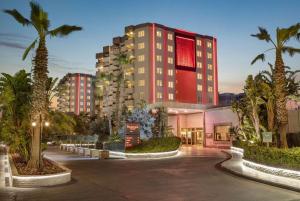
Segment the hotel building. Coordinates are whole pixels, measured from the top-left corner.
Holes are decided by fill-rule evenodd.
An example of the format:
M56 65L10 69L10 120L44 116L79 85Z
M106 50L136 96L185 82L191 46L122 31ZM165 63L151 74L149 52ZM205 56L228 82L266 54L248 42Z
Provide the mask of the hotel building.
M63 112L67 112L74 113L78 115L82 112L87 113L94 114L94 86L93 81L95 78L95 76L87 74L75 73L69 73L63 77L60 81L58 85L59 89L58 100L58 110Z
M173 129L173 134L182 138L184 144L197 144L207 146L226 146L230 144L229 132L229 128L232 124L222 120L219 121L218 125L213 121L209 120L211 125L206 128L206 122L205 113L218 105L219 100L218 95L218 75L217 52L217 39L214 37L191 32L154 23L146 23L137 25L126 26L124 36L114 37L112 45L103 47L103 51L96 54L97 64L96 62L97 78L102 74L109 75L118 74L120 67L116 58L118 54L125 54L134 61L124 67L126 68L125 76L126 82L124 92L124 100L120 100L124 104L131 108L141 100L144 100L150 107L161 106L165 106L168 110L169 115L168 120ZM96 106L98 112L103 115L110 115L114 109L116 93L117 79L108 80L98 79L99 83L98 87L102 90L103 98L97 102Z

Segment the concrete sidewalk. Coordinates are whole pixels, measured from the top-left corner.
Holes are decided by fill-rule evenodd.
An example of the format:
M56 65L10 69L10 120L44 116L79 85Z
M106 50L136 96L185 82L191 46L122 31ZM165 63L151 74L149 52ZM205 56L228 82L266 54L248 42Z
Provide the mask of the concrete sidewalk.
M221 162L221 167L234 174L240 176L256 181L263 183L269 184L275 186L284 188L295 191L300 192L300 180L281 176L273 175L275 174L270 174L250 168L244 165L243 164L242 154L234 151L227 150L226 152L232 156L229 160L227 160L222 163Z

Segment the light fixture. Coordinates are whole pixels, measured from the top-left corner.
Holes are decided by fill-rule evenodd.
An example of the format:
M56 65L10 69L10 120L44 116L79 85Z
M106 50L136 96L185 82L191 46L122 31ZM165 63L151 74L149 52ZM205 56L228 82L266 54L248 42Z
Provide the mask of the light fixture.
M32 127L36 127L37 123L36 125L36 122L32 122L31 125Z
M47 127L51 124L47 121L45 123L46 128Z

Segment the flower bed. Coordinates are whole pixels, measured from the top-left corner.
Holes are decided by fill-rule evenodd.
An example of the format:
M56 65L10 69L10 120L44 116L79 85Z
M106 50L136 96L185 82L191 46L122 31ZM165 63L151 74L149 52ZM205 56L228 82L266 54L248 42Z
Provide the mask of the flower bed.
M244 159L262 164L282 168L286 168L296 170L300 170L300 147L296 148L285 149L281 149L272 147L268 148L269 147L251 146L245 146L244 149Z
M26 163L20 156L16 154L12 154L11 156L15 166L17 170L19 175L41 175L54 174L64 172L64 170L58 166L52 163L52 162L45 158L43 158L43 165L44 163L43 169L36 169L28 168Z
M164 152L173 151L178 149L181 143L181 142L180 138L176 137L166 137L162 138L154 138L147 140L149 141L144 141L140 144L126 150L127 153L153 153Z

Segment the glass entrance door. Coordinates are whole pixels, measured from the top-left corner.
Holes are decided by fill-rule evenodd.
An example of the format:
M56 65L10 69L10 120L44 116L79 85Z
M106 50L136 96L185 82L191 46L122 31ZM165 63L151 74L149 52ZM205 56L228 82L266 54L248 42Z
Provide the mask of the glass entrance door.
M181 136L182 144L191 145L203 145L203 129L201 128L181 128L181 133L180 131Z

